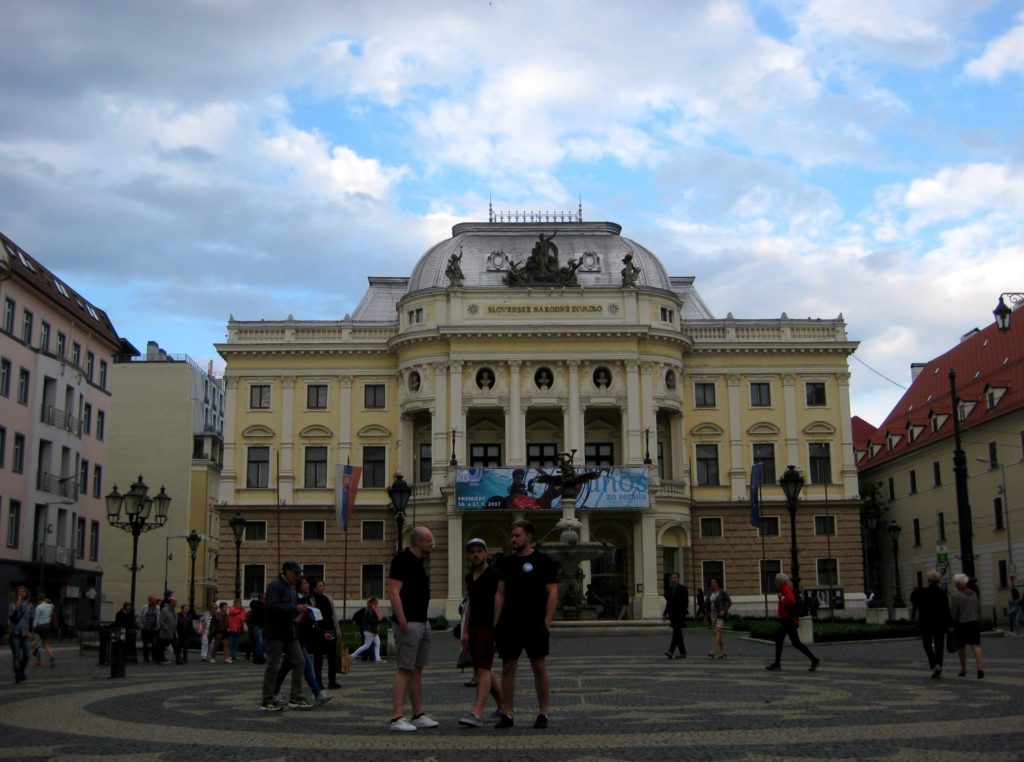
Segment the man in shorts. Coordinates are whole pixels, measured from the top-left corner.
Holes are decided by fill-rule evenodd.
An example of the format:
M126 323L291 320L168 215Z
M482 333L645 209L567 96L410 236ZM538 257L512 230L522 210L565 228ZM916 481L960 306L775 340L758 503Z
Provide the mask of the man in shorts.
M430 594L430 583L423 557L433 549L434 539L430 529L419 525L412 530L410 547L403 550L392 559L388 579L387 595L392 606L397 655L397 665L393 687L393 713L388 727L393 731L408 732L437 727L438 723L425 714L422 707L422 672L428 661L431 642L430 626L427 617ZM412 706L411 722L403 717L406 694Z
M470 651L477 690L476 699L472 713L459 721L459 725L465 727L480 727L488 695L494 695L500 713L502 706L501 688L492 672L494 652L494 606L498 583L497 572L488 563L486 542L479 538L473 538L466 545L466 552L471 568L465 579L468 602L464 611L461 638L461 647Z
M513 709L517 666L520 654L525 650L532 667L539 708L534 728L548 728L549 678L545 658L549 652L549 639L558 597L555 565L551 558L532 547L535 525L522 519L513 523L510 539L512 554L504 557L497 567L499 580L495 601L496 646L502 659L502 674L503 714L495 727L502 730L513 727Z

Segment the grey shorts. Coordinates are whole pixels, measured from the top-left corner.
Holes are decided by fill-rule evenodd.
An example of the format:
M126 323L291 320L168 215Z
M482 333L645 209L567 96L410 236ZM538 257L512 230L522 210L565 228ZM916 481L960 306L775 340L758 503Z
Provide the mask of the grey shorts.
M408 633L402 633L401 627L395 622L394 627L394 632L397 650L397 669L410 671L416 668L424 668L429 659L431 644L431 634L429 622L408 622Z

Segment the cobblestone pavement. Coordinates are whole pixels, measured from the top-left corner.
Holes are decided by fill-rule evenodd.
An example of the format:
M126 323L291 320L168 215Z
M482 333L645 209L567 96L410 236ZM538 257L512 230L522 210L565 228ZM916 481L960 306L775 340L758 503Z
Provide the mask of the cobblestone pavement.
M355 663L330 704L309 711L272 714L258 710L262 668L245 662L210 666L195 657L185 666L128 665L127 678L111 679L94 652L79 657L76 647L60 647L57 668L30 669L28 682L16 687L8 670L0 691L0 760L301 760L371 759L376 760L675 760L679 759L748 760L1023 760L1024 748L1024 639L984 638L986 677L977 680L970 656L968 678L957 678L957 657L948 658L942 680L931 680L919 642L909 641L813 646L823 665L817 673L808 673L806 660L787 646L781 673L764 672L772 647L727 634L729 658L708 660L709 632L687 630L688 660L664 658L669 629L636 628L609 633L557 632L553 638L551 727L546 730L531 729L537 705L527 664L521 664L515 729L459 729L456 721L469 711L474 691L462 685L469 677L454 668L457 644L448 634L436 633L432 663L424 677L425 706L441 727L407 734L388 732L392 664Z

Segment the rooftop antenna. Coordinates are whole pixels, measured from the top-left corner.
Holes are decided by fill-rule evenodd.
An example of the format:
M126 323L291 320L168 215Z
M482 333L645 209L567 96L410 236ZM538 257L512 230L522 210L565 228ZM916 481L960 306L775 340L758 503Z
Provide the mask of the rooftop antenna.
M494 218L492 200L492 196L489 192L489 206L488 204L489 212L489 222L492 223L494 222Z

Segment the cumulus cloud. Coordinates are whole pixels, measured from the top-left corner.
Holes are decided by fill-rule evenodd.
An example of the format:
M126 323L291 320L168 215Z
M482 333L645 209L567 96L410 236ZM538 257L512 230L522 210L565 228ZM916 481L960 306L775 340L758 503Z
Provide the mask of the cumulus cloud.
M1024 11L1017 16L1017 23L1002 36L989 42L980 56L968 62L965 67L965 72L971 76L994 80L1000 78L1003 74L1024 71Z

